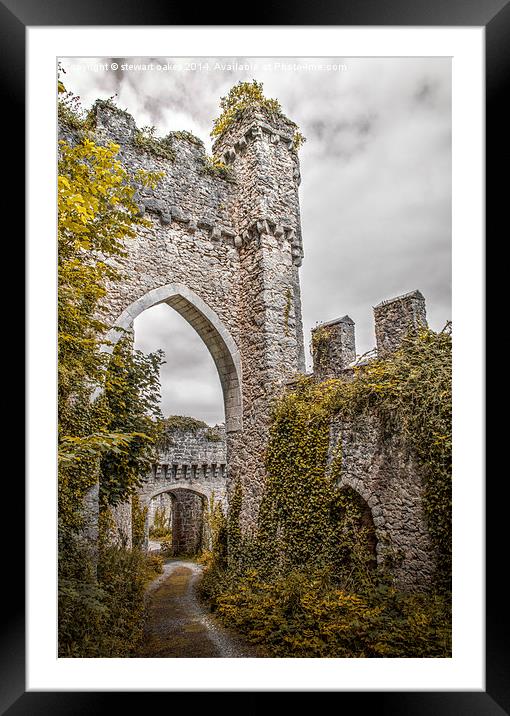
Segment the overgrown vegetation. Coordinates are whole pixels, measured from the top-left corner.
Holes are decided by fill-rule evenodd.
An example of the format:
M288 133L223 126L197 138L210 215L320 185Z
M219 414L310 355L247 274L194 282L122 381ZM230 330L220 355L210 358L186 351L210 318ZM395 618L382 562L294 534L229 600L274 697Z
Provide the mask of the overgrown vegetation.
M205 430L205 435L206 439L210 442L220 442L222 439L221 435L219 431L218 426L213 426L215 427L208 427L206 431Z
M79 135L95 128L96 124L96 115L98 109L105 108L116 113L120 116L128 117L130 116L126 110L122 110L115 102L116 94L106 99L96 99L92 106L88 111L84 110L81 104L80 98L67 90L63 81L60 76L66 74L64 67L59 62L59 77L57 85L58 96L57 105L58 120L60 124L73 130Z
M314 366L320 370L328 356L331 333L331 329L327 326L322 325L315 328L312 333L311 348L314 359Z
M111 526L111 509L121 501L129 499L150 457L158 427L159 354L145 356L128 348L129 342L120 341L111 358L103 349L107 327L101 319L101 304L109 284L119 279L127 241L135 235L137 227L146 224L134 200L135 182L154 187L160 178L157 174L142 172L131 178L117 158L118 145L97 146L84 132L73 147L62 140L59 145L58 208L58 392L59 414L58 418L59 582L59 655L64 656L124 656L133 648L141 632L144 585L158 566L139 550L140 536L134 503L133 550L125 548L129 535L120 536L120 544L114 545L106 538ZM83 505L89 490L99 483L100 489L99 543L95 549L86 538ZM59 93L66 95L65 87L59 81Z
M333 379L319 383L305 377L275 405L266 457L267 481L259 517L257 538L244 540L238 525L242 499L239 484L231 500L228 523L228 565L209 567L202 586L203 593L226 623L242 631L254 642L266 644L272 656L450 656L451 477L451 336L448 329L438 334L423 329L416 335L409 335L398 352L356 370L354 380ZM329 429L333 416L352 422L368 414L377 416L387 431L398 434L420 464L425 478L425 498L429 530L435 549L437 562L435 587L425 594L407 593L395 589L390 574L392 553L375 568L369 526L363 522L362 508L353 491L339 490L336 485L343 466L340 451L328 467Z
M204 421L189 416L171 415L160 421L158 438L157 443L159 448L164 450L168 449L174 445L174 438L176 433L189 432L196 434L199 429L205 429L209 427Z
M169 524L170 517L168 511L163 507L157 507L154 514L154 520L149 530L149 536L156 539L161 538L167 540L171 540L172 534Z
M225 163L217 157L205 155L203 162L202 173L218 177L230 182L235 182L236 180L232 167Z
M142 635L144 619L144 592L148 583L162 571L162 560L154 556L149 557L139 549L128 550L111 544L102 548L98 557L96 569L94 563L73 540L61 547L60 554L65 556L65 565L59 576L59 657L126 657L131 655Z
M137 350L133 350L132 339L125 338L118 341L110 358L101 395L97 402L98 410L104 410L108 430L130 434L132 438L127 448L119 451L109 451L101 457L100 505L105 508L114 506L134 494L136 488L142 484L142 476L148 472L156 456L155 445L160 436L162 416L160 409L160 368L163 362L163 352L159 351L147 355Z
M296 124L283 115L282 109L278 100L265 97L263 90L263 83L253 80L252 82L240 81L230 89L229 94L220 99L221 114L214 122L211 137L215 138L221 135L235 123L247 108L258 108L275 120L283 119L295 129L292 139L292 149L297 152L306 140Z
M306 141L306 139L302 133L298 130L296 130L293 135L293 148L297 153L302 146Z
M226 548L227 540L227 522L221 504L215 498L214 490L205 506L203 517L203 537L204 547L198 560L212 570L223 569L227 563L227 552Z
M442 595L402 593L387 585L381 585L368 592L344 590L338 586L327 571L296 570L284 575L265 580L256 570L249 571L241 578L233 579L231 574L223 573L223 581L211 579L211 570L206 574L202 587L216 612L226 624L242 633L253 643L262 645L270 657L344 657L348 658L401 657L449 657L451 648L449 601Z
M200 429L209 427L206 422L189 416L171 415L164 419L164 428L167 433L173 433L177 431L187 432L188 431L195 433Z
M147 126L140 129L136 129L134 139L134 143L140 150L157 158L175 161L175 152L172 146L172 135L170 134L164 137L157 137L155 127L151 126Z
M202 140L191 132L184 130L180 130L176 131L171 131L168 136L169 138L186 141L191 144L200 148L204 148L204 144Z
M259 107L273 115L278 116L282 115L280 103L276 99L266 98L263 92L263 84L254 80L252 82L240 81L230 89L229 94L220 99L220 107L222 111L219 117L214 121L211 136L216 137L224 133L242 114L245 109L252 107Z

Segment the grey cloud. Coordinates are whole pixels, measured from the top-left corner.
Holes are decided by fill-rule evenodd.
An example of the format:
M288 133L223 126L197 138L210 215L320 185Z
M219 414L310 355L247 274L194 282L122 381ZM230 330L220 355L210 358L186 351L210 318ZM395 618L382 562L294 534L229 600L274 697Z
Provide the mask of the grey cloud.
M171 308L163 304L144 311L135 321L135 347L146 352L154 351L160 348L164 350L166 363L161 368L162 411L165 416L172 414L191 415L212 424L224 421L224 411L221 387L214 363L205 345L190 325Z

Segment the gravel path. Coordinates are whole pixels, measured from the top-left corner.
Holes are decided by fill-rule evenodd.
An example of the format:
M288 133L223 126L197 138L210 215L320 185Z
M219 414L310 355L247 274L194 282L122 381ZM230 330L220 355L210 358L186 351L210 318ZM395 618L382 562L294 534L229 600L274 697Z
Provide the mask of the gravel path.
M196 584L200 577L203 569L200 565L186 561L170 561L165 564L163 573L152 582L148 590L148 617L144 632L144 638L136 656L141 658L188 657L204 657L235 658L258 657L251 646L242 644L240 640L222 627L198 600L196 592Z

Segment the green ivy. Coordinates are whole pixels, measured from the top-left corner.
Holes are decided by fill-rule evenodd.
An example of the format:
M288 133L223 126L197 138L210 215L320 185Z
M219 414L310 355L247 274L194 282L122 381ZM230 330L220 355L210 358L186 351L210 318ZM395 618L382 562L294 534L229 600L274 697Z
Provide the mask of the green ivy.
M449 326L439 334L427 329L407 336L398 352L355 369L353 377L318 382L311 377L303 377L274 405L266 454L266 483L259 513L258 529L255 539L243 539L239 524L242 501L240 482L235 485L229 503L228 526L228 567L207 569L201 591L227 624L245 633L251 641L265 644L271 656L448 656L450 652L451 619L449 595L451 567L451 338ZM353 490L337 488L342 469L341 439L333 455L330 454L330 424L335 417L348 423L373 414L378 417L384 433L399 435L422 469L427 522L436 558L436 582L431 592L418 595L400 592L392 586L392 555L388 552L382 564L375 565L373 550L373 525L367 524L364 501ZM327 335L316 332L315 340L327 345Z
M214 156L208 156L206 155L203 160L202 169L202 173L205 174L218 177L235 184L236 179L234 173L233 168Z
M288 119L283 113L280 103L275 99L265 97L262 83L255 80L251 82L240 81L230 89L229 94L220 99L220 107L222 111L219 117L214 122L211 137L218 137L225 133L243 114L247 108L258 108L276 120L282 119L295 128L292 144L292 149L297 152L306 140L295 123Z
M204 144L202 140L191 132L184 130L179 130L177 131L171 131L167 136L173 139L182 140L200 148L204 148Z
M164 159L174 161L176 156L172 144L172 135L160 138L155 135L155 127L148 126L141 129L135 129L134 142L135 146L142 151L159 159Z

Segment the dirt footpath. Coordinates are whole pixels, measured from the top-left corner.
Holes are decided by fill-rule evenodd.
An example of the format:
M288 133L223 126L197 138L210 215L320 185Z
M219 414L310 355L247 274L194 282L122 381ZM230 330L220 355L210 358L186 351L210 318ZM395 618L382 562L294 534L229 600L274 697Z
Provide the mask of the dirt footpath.
M196 584L200 577L203 568L195 563L186 561L170 561L165 564L163 573L150 585L148 592L148 617L141 646L134 656L140 658L189 657L252 658L259 656L254 648L245 644L237 637L222 627L198 600L196 592Z

